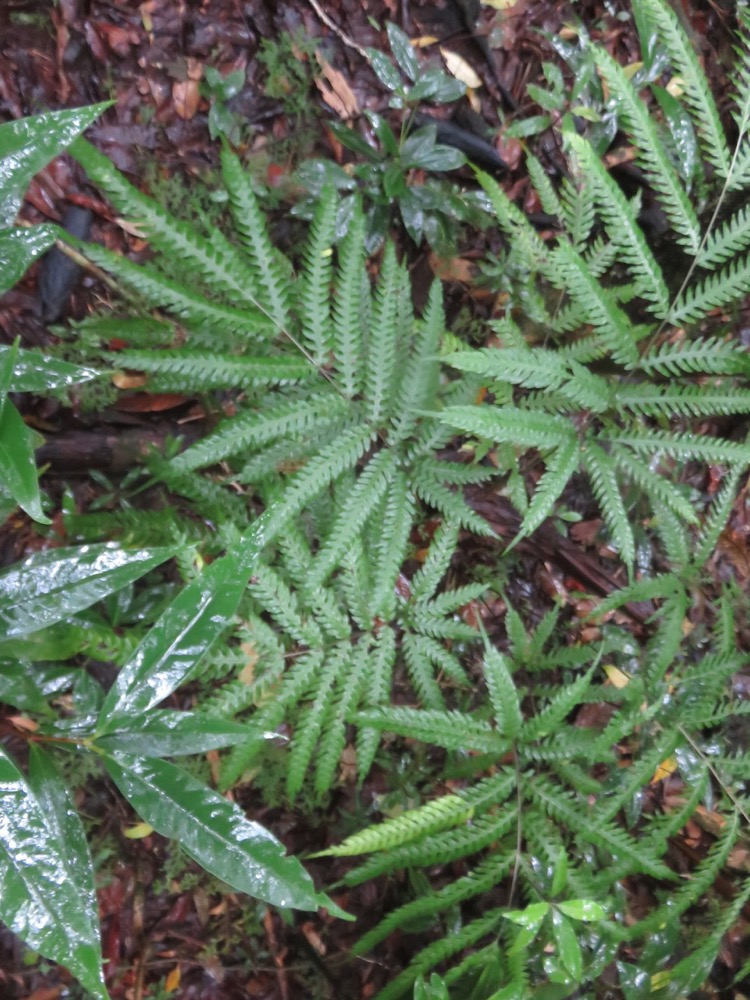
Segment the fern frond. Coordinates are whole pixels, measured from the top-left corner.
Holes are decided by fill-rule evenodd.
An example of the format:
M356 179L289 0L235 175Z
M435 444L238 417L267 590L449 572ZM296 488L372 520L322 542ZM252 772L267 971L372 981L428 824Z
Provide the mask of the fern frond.
M297 434L321 433L324 428L346 418L350 412L345 400L321 392L301 398L282 399L281 403L266 406L260 413L254 410L239 414L224 421L216 430L172 460L173 468L179 471L187 471L214 464L230 455L236 454L252 446L259 446ZM353 428L348 435L344 431L342 438L361 437L361 428Z
M428 895L424 895L393 910L370 931L357 941L353 949L354 954L361 955L370 951L391 933L399 928L408 926L416 921L422 922L483 893L488 891L500 883L510 870L513 863L513 857L501 857L491 856L466 875Z
M626 262L637 283L639 293L650 303L655 316L661 320L666 316L670 300L670 296L658 264L636 219L636 212L602 163L589 142L570 130L564 134L564 142L573 149L589 184L595 190L597 203L617 256Z
M657 28L660 40L668 52L673 68L680 76L684 100L691 113L697 129L705 155L722 180L728 176L730 168L730 154L716 105L708 84L708 78L700 63L693 47L674 13L663 0L636 0L639 6L644 5L648 8L648 15Z
M261 731L274 732L282 722L291 704L297 704L307 694L321 670L324 659L324 650L314 649L296 658L291 668L286 671L272 700L256 713L253 719L255 726ZM237 784L245 771L256 758L260 747L259 740L253 739L247 743L234 747L222 764L221 772L220 789L224 791Z
M414 600L426 599L436 592L445 574L448 570L457 545L459 528L457 524L450 522L444 522L439 527L433 537L425 559L418 571L413 576L411 582L411 595Z
M347 398L352 398L361 391L363 380L361 361L364 337L368 330L367 307L370 297L369 281L365 266L364 218L360 206L357 205L346 236L339 248L337 278L332 308L333 335L332 350L339 387Z
M195 326L199 329L208 329L228 340L267 341L273 331L267 319L262 313L251 308L239 309L210 301L198 293L160 274L152 268L142 267L95 244L86 244L84 252L87 258L116 277L141 297L144 304L154 308L164 308L187 324Z
M735 214L709 233L696 259L696 266L712 270L718 265L735 258L750 247L750 206L746 205L738 209Z
M588 441L582 453L583 461L590 478L594 493L600 505L604 519L612 534L613 540L618 548L622 559L628 567L632 567L635 559L635 542L629 517L624 505L617 478L615 462L606 452L592 441Z
M650 351L639 359L637 369L647 375L659 374L666 377L697 374L734 374L742 371L745 360L745 356L734 342L719 338L708 338L703 340L685 341L675 344L667 343L655 350Z
M310 377L311 371L310 365L302 358L277 356L233 356L214 352L183 349L179 351L165 351L128 350L120 354L122 366L159 376L149 382L158 385L162 391L201 392L224 388L231 389L249 388L260 385L288 385L300 382Z
M581 841L607 851L615 860L627 859L633 870L642 872L658 879L675 880L674 872L650 850L648 845L631 837L621 827L610 824L599 823L597 816L582 808L578 801L554 788L545 779L537 778L529 787L530 794L543 810L552 819L565 824Z
M236 230L241 239L248 258L250 270L254 273L254 293L258 301L280 330L286 330L288 326L289 283L288 278L289 266L269 239L265 217L260 208L249 174L244 170L238 157L225 145L221 152L221 166Z
M394 449L383 448L375 454L360 473L355 484L339 509L328 538L322 546L311 568L309 582L311 588L319 587L338 564L342 555L373 513L384 496L397 472L398 454Z
M720 488L703 523L692 552L692 565L697 568L703 567L715 549L722 531L728 520L741 480L747 471L744 465L731 469L722 483Z
M620 111L639 148L640 158L652 186L659 196L662 207L676 233L677 242L694 255L698 252L701 239L701 232L698 220L680 179L669 160L653 119L623 70L605 50L598 48L593 51L596 63L618 105Z
M327 363L329 353L333 346L333 335L330 312L330 288L333 269L333 243L335 236L337 201L333 190L326 190L318 201L303 256L304 266L300 284L300 302L302 325L301 341L313 363L320 367Z
M374 615L386 619L394 616L396 605L396 585L398 576L409 549L409 538L414 525L416 509L415 499L409 486L407 478L402 470L396 469L390 489L381 507L383 516L375 519L377 530L375 545L376 556L373 567L373 582L371 598Z
M638 357L633 325L616 301L612 292L604 288L591 274L580 254L570 244L559 242L552 255L560 281L564 283L565 290L585 311L587 320L598 333L615 361L627 366L635 365Z
M471 818L471 811L462 798L456 795L447 795L428 802L421 807L403 812L398 816L347 837L343 842L322 852L318 856L348 856L385 851L420 839L424 839L435 833L464 824Z
M366 383L366 396L369 404L370 420L376 426L388 413L392 399L394 376L396 372L397 341L399 334L397 319L399 310L400 270L393 245L389 243L384 253L379 281L377 286L370 327L365 379Z
M402 638L402 649L403 659L410 683L419 701L428 711L440 712L444 707L445 703L442 690L435 677L431 658L427 653L420 641L420 637L408 631Z
M372 651L367 650L368 655L362 704L368 707L386 705L389 701L392 672L395 663L397 650L395 632L391 627L385 626L378 631ZM381 736L380 730L374 728L360 727L357 733L357 772L360 783L364 781L372 766ZM362 643L364 653L366 648Z
M738 260L734 260L723 270L708 276L698 283L693 283L675 302L669 312L669 322L676 326L701 320L713 310L726 308L736 302L750 291L750 254Z
M413 984L419 977L458 953L472 947L485 936L494 934L503 921L504 909L494 909L465 925L455 933L432 943L420 951L407 968L378 993L378 1000L396 1000L410 990Z
M316 622L305 611L296 592L289 587L278 573L270 566L260 564L249 584L249 590L251 594L284 631L296 641L310 647L320 646L323 642L323 636Z
M422 321L418 324L398 392L394 409L393 431L389 437L392 443L406 439L413 431L419 418L419 413L436 397L439 381L439 366L437 357L441 338L446 324L442 304L442 288L437 282L433 282Z
M473 716L456 711L423 710L400 707L357 712L353 719L359 725L372 726L382 731L388 731L453 750L472 749L480 752L501 754L507 750L509 743L488 724L477 721Z
M85 140L79 138L69 150L89 175L107 194L120 211L131 216L156 247L208 282L212 288L266 315L252 291L253 281L246 262L239 250L224 240L220 246L199 235L194 226L172 217L155 201L140 192L125 179L106 157Z
M559 447L576 440L575 431L566 417L528 411L512 406L479 407L463 406L452 406L445 409L439 416L442 421L468 434L475 435L487 441L506 442L518 446L545 449Z
M625 446L649 459L661 453L677 459L694 459L714 463L725 463L729 464L750 462L750 444L731 442L690 433L672 434L668 432L647 431L637 435L617 433L609 430L607 437L611 444Z
M316 675L314 700L301 713L293 735L291 751L287 765L286 784L288 798L293 802L301 789L320 735L324 728L328 729L333 724L332 716L335 712L335 700L333 691L339 682L342 673L349 664L351 650L347 643L337 649L327 652L324 664L320 672ZM343 730L343 722L339 726Z
M626 476L639 485L650 498L658 516L660 504L666 507L682 519L685 524L695 524L699 520L687 497L665 477L654 472L647 463L641 460L631 452L613 448L611 455L618 467Z
M514 742L522 731L523 719L517 690L505 657L497 649L490 645L485 636L485 649L483 665L483 673L498 730L510 740Z
M336 771L346 744L346 720L353 712L361 696L369 666L364 643L359 643L353 653L349 649L346 661L348 667L344 677L340 679L331 710L324 727L315 763L315 778L314 785L317 795L321 797L334 787Z
M557 692L539 714L528 720L524 727L522 735L524 743L547 737L556 733L564 721L581 702L584 695L590 687L597 666L596 662L583 674Z
M593 227L595 215L594 188L581 171L573 155L570 159L570 166L573 179L564 178L560 190L560 201L566 234L574 250L579 253L585 250Z
M545 459L545 471L538 481L534 493L519 530L511 546L534 532L550 515L572 475L579 467L581 460L581 451L578 442L571 439L549 454Z

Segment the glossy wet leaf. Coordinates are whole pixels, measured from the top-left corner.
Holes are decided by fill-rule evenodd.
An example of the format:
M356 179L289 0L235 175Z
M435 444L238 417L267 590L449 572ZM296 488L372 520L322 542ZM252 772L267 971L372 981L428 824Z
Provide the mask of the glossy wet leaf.
M296 858L286 856L283 845L263 826L247 819L237 806L174 765L161 760L118 755L104 758L107 769L120 790L141 817L162 835L176 840L204 868L237 890L280 907L313 910L322 906L340 917L347 916L323 893L317 892L310 877Z
M52 711L48 704L49 699L54 695L64 691L72 686L77 670L56 664L34 663L16 659L0 660L0 702L25 712L29 712L39 715L51 715Z
M38 226L0 229L0 295L2 295L14 286L26 272L30 265L50 247L55 243L55 231L52 226L40 225ZM0 189L0 200L3 193Z
M575 920L586 921L591 922L605 919L607 915L606 909L596 901L588 899L576 899L557 903L557 907L561 912Z
M446 985L442 978L433 972L428 984L422 977L414 983L414 987L413 1000L450 1000L450 996Z
M194 581L184 588L162 614L138 647L130 661L122 668L104 704L100 718L101 731L108 733L118 726L122 717L140 714L159 704L181 684L232 620L251 571L240 572L237 559L230 554L213 563Z
M111 543L55 549L38 553L0 574L0 633L7 637L25 635L67 618L142 576L169 558L174 550L170 548L128 550Z
M2 408L0 412L0 481L13 499L31 518L40 523L47 524L51 523L42 509L34 451L42 442L41 437L25 424L19 412L10 400L6 398L0 404Z
M15 359L14 368L9 389L14 392L29 392L42 394L50 390L63 389L100 377L103 373L95 369L74 364L46 356L40 352L32 350L19 350ZM0 366L12 348L1 346L0 351ZM0 260L0 273L3 267Z
M575 982L580 982L583 968L583 959L581 949L575 931L571 925L559 911L553 910L552 918L553 932L559 957L563 965Z
M373 48L368 48L367 52L371 67L380 81L386 89L393 91L401 89L402 85L402 80L398 71L389 57L382 52Z
M33 176L96 120L111 102L106 102L89 107L49 112L0 125L0 226L11 226L19 210L26 189Z
M419 74L419 63L414 49L407 34L390 20L386 26L391 50L401 70L412 82L416 81Z
M255 731L251 725L210 717L199 713L152 710L144 717L139 714L123 721L122 725L97 739L97 745L106 750L151 757L172 756L201 753L251 740ZM278 738L276 733L257 731L258 740Z
M67 968L97 1000L108 1000L101 970L101 956L90 858L79 819L49 758L39 748L32 748L30 760L31 775L29 783L0 746L0 919L34 950Z

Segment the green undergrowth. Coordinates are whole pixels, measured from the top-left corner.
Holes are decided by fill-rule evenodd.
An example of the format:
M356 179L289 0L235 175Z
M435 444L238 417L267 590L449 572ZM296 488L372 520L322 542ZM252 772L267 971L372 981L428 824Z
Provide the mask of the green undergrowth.
M274 244L252 180L229 145L222 147L220 228L174 214L129 182L95 147L77 138L71 151L120 216L147 238L153 258L141 264L89 243L74 248L111 277L121 305L74 328L90 380L115 363L150 393L179 393L199 403L209 427L194 444L172 441L117 485L99 480L101 507L80 512L67 494L58 524L66 545L39 553L0 577L0 609L8 636L0 645L0 698L38 723L28 762L2 753L8 870L0 916L38 951L67 964L95 996L103 998L90 866L80 827L55 775L54 756L73 752L99 762L142 818L219 878L276 906L344 913L337 899L355 909L359 884L387 879L396 908L361 921L357 955L386 956L396 931L406 958L377 996L501 1000L593 996L609 982L625 997L681 998L704 985L750 893L732 861L747 836L745 704L732 681L748 667L736 639L747 616L746 597L707 573L750 466L748 362L732 317L750 289L750 217L741 202L750 186L750 65L747 24L739 36L731 120L722 121L698 59L671 8L660 0L637 0L633 13L648 46L642 65L626 72L603 48L587 44L588 115L561 114L558 135L568 168L558 185L529 152L528 174L550 226L540 233L494 179L477 172L505 242L486 275L501 273L502 310L484 327L481 347L470 349L446 329L443 288L433 281L422 310L414 310L409 269L389 239L378 258L367 255L367 211L351 196L343 236L339 195L324 186L300 253L285 255ZM599 541L622 568L624 585L597 605L583 626L564 604L522 607L513 586L540 527L559 527L575 489L603 522ZM275 839L219 794L251 785L272 805L285 804L349 834L320 856L364 856L325 897ZM600 138L617 130L626 137L673 235L656 246L644 233L640 197L626 197L602 164ZM473 566L465 556L471 534L499 544L467 498L477 486L514 504L521 527L497 567ZM336 813L336 792L381 783L383 821L364 826ZM46 392L64 387L65 363L10 352L5 390L23 391L24 364L47 370ZM220 749L218 791L171 759ZM687 867L680 847L687 822L708 815L713 823ZM390 32L394 54L417 88L420 60L399 33ZM110 661L115 685L107 692L83 666L93 659ZM43 497L29 491L27 474L14 499L41 521ZM17 859L31 831L41 851L26 868ZM48 889L54 856L66 859L62 889ZM36 924L27 914L41 899L49 906ZM699 592L708 595L702 616L692 611ZM719 875L732 891L714 893Z

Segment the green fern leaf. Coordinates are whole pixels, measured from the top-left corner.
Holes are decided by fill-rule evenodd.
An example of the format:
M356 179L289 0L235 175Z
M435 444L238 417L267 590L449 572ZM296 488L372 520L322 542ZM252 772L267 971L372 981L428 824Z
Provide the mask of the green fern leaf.
M652 118L623 70L606 51L598 47L593 54L598 67L618 105L620 111L640 150L640 157L653 188L659 195L663 209L675 231L677 241L693 255L697 254L701 239L699 223L681 182L669 159Z
M693 284L675 301L669 313L669 322L676 326L702 320L712 310L725 308L738 300L750 291L750 254L744 258L732 261L724 270L710 275L697 284Z
M545 460L545 471L537 483L535 491L518 532L511 544L510 548L523 538L533 533L550 515L555 505L571 477L578 468L581 461L581 452L578 442L571 439L549 454Z
M700 63L693 47L673 11L661 0L634 0L635 4L646 7L650 18L657 28L660 40L669 54L674 69L680 78L683 95L697 128L706 157L721 178L727 178L730 170L730 155L715 102L709 88L707 76Z
M332 306L333 322L333 336L332 351L336 367L337 381L341 390L349 399L361 392L363 380L360 370L364 336L369 327L365 308L370 299L369 282L365 267L365 255L364 218L359 205L357 205L347 235L339 248L336 290Z
M337 201L333 191L328 190L323 193L317 205L303 257L304 265L300 291L300 300L302 324L302 343L310 360L319 367L327 363L333 344L332 327L330 313L330 287L333 270L333 243L335 236Z
M654 314L662 320L668 312L670 297L659 266L636 220L636 213L589 143L573 131L564 133L564 142L574 151L588 182L596 192L596 200L617 255L626 262L637 282L638 291L651 304Z
M248 257L250 269L255 273L254 293L265 312L269 315L280 330L288 330L288 314L289 288L288 276L289 266L272 244L268 236L266 221L254 192L250 175L243 169L238 157L224 145L221 154L222 173L229 196L231 210L236 229L241 238Z
M583 461L589 475L595 495L599 503L606 523L612 533L613 539L619 550L622 559L628 567L632 567L635 559L635 542L629 518L622 499L616 473L616 466L612 459L594 442L589 440L582 452Z

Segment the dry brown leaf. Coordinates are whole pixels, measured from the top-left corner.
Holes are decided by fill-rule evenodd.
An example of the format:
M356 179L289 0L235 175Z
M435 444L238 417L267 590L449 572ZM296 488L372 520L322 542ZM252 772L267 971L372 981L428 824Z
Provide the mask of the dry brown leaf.
M324 78L316 77L315 83L326 103L343 119L349 119L359 114L360 108L356 97L343 74L330 65L320 53L316 51L316 56Z

